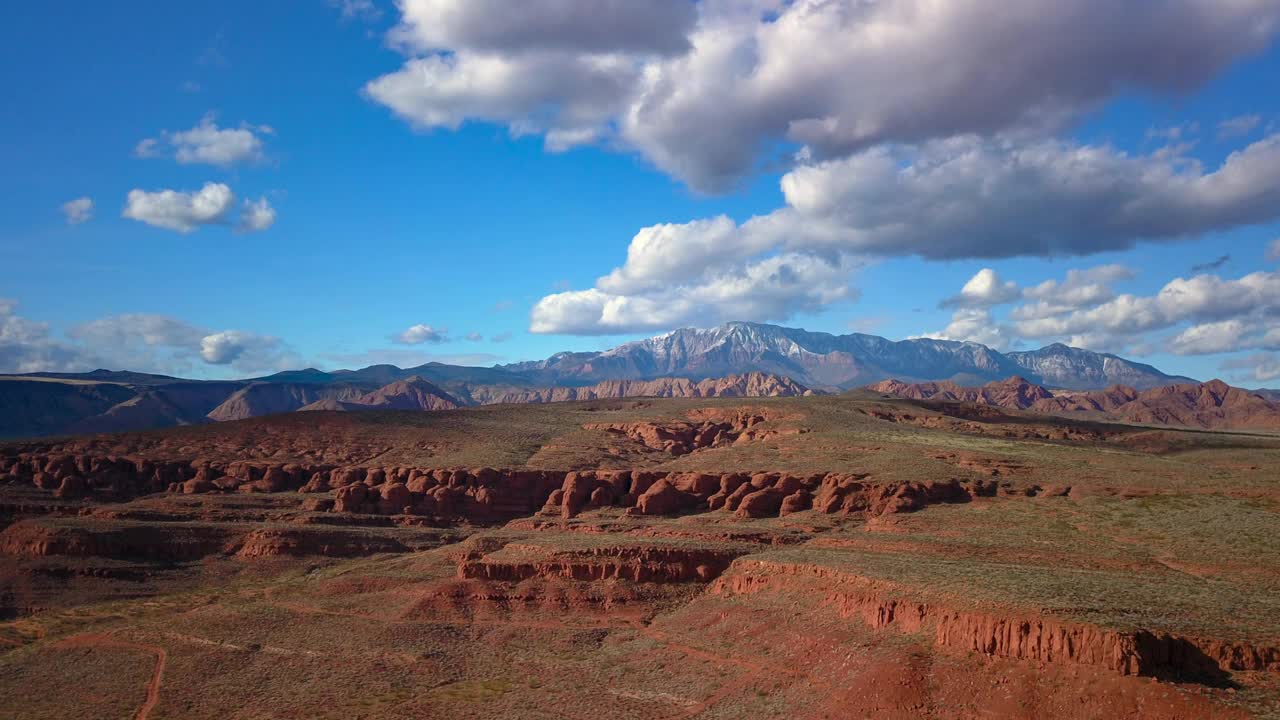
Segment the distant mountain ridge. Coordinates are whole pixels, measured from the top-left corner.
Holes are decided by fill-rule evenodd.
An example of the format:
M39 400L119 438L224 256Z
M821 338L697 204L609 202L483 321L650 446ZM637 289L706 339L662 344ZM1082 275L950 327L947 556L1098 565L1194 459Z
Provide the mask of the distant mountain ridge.
M1166 374L1151 366L1111 355L1055 344L1034 351L1002 353L979 343L929 339L891 341L878 336L862 334L835 335L755 323L735 322L709 329L682 329L596 353L559 353L546 360L499 366L502 370L537 378L548 384L575 384L610 379L643 379L661 376L700 378L754 371L783 375L817 389L848 389L891 378L913 381L985 382L1022 374L1034 382L1069 389L1095 389L1121 383L1144 389L1193 379Z
M906 383L891 379L867 386L870 391L907 399L952 402L966 402L1057 415L1089 414L1097 418L1132 423L1206 429L1241 429L1280 430L1280 406L1262 394L1232 387L1219 380L1202 383L1175 384L1142 391L1122 385L1091 391L1051 391L1017 376L978 387L964 387L951 383Z
M528 388L482 385L463 387L464 392L455 396L419 377L397 382L349 401L323 400L298 409L302 411L326 410L349 411L380 409L439 410L478 405L511 404L536 404L636 397L689 398L728 397L796 397L812 394L811 390L787 378L761 373L748 374L696 381L683 378L666 378L642 381L604 381L593 386Z
M41 373L0 376L0 437L131 430L240 419L317 405L340 409L362 409L396 394L369 401L363 397L393 384L414 379L437 388L416 400L397 400L411 406L453 403L459 406L507 402L554 402L563 400L644 395L706 396L703 381L758 376L774 377L775 388L723 388L715 392L781 393L839 391L893 378L908 382L948 382L970 386L1016 375L1046 387L1088 391L1119 384L1141 390L1194 380L1165 374L1154 367L1115 356L1056 344L1032 351L1003 353L977 343L929 339L892 340L865 334L838 335L757 323L734 322L708 329L685 328L599 352L561 352L546 359L484 368L431 363L409 368L380 364L360 369L327 371L307 368L238 381L200 381L124 371L98 370L86 373Z

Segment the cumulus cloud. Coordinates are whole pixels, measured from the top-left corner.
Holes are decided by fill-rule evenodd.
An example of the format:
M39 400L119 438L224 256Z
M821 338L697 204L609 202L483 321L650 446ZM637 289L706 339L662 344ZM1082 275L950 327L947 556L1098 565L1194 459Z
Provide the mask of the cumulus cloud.
M186 373L206 365L226 366L238 372L258 372L299 366L301 359L282 339L249 332L233 330L214 332L172 317L156 314L127 314L105 317L71 327L65 332L65 340L55 337L46 323L34 322L16 314L16 302L0 299L0 372L25 372L48 371L78 372L102 367L166 373Z
M925 334L917 337L925 338L979 343L998 350L1004 350L1009 348L1013 340L1009 329L997 322L988 309L976 308L961 308L954 313L952 320L942 331Z
M287 351L281 338L240 331L231 330L212 333L201 337L199 355L204 361L212 365L228 365L241 369L263 370L268 369L278 370L290 367L289 363L283 362L284 358L293 356Z
M147 347L156 348L176 347L197 348L207 332L180 320L164 315L139 313L118 315L99 319L75 326L68 331L68 336L85 344L94 347L123 349L135 342Z
M1011 302L1021 297L1022 292L1014 282L1001 280L996 271L990 268L983 268L974 275L962 288L959 294L941 302L941 307L987 307Z
M1254 273L1234 280L1208 274L1172 279L1155 295L1115 294L1112 284L1133 278L1133 271L1121 265L1105 265L1069 270L1063 280L1052 279L1022 290L1022 302L1000 318L993 313L993 306L980 303L960 304L947 328L921 336L978 342L1002 349L1022 345L1026 341L1062 341L1069 345L1101 351L1148 354L1158 348L1179 355L1198 355L1262 349L1280 349L1280 273Z
M52 338L47 324L29 320L17 314L17 301L0 297L0 372L68 371L82 369L83 361L81 352L76 348Z
M1131 155L1107 146L1084 146L1057 140L984 139L971 136L912 147L879 147L842 159L795 168L780 180L787 206L739 224L725 217L646 227L631 240L625 263L597 282L597 289L612 296L654 292L655 285L675 287L693 278L772 252L812 255L892 256L915 255L930 259L1081 255L1127 249L1141 242L1167 242L1280 218L1280 135L1272 135L1232 154L1213 170L1175 152ZM1072 281L1072 287L1058 290L1059 301L1080 303L1108 292L1097 282Z
M1165 342L1168 351L1183 355L1208 354L1262 348L1280 347L1280 331L1274 330L1280 322L1280 273L1256 272L1237 279L1225 279L1209 274L1172 279L1154 296L1121 295L1089 307L1055 313L1046 313L1020 308L1013 313L1013 327L1020 336L1034 338L1081 336L1108 338L1110 342L1119 342L1121 338L1132 341L1149 332L1183 328Z
M242 232L257 232L269 229L276 221L276 212L265 197L254 201L246 201L242 209L237 229Z
M437 344L449 341L447 329L437 328L424 324L417 324L392 337L393 342L405 345L415 345L427 343Z
M396 72L369 82L364 89L368 96L385 105L419 129L457 128L466 120L480 120L507 125L514 136L545 132L548 149L561 150L597 139L604 131L604 127L635 79L637 68L624 58L612 56L575 57L561 53L538 53L517 59L493 54L460 53L412 59Z
M138 313L110 316L72 327L66 333L86 354L97 357L95 365L131 369L148 368L169 373L188 372L204 364L229 367L240 372L274 371L298 366L300 359L284 341L277 337L237 330L212 331L170 316Z
M273 134L274 130L270 126L243 124L237 128L220 128L211 114L205 116L196 126L188 130L176 132L163 132L159 138L146 138L138 143L134 152L137 157L148 158L172 156L180 164L205 164L223 167L263 161L265 157L263 135Z
M699 275L686 274L683 281L670 285L614 285L610 275L600 279L592 289L562 292L546 296L534 306L529 329L534 333L609 334L657 330L683 325L707 325L733 320L783 321L800 312L813 311L838 301L856 298L856 291L848 285L850 276L862 263L851 256L785 253L725 264L717 263L704 267Z
M1280 273L1256 272L1235 280L1223 279L1214 275L1198 275L1189 279L1176 278L1169 282L1154 296L1121 295L1097 306L1052 317L1028 319L1017 324L1020 334L1030 337L1056 336L1091 331L1099 329L1114 333L1135 333L1167 328L1184 321L1214 322L1244 315L1273 312L1280 308Z
M1183 0L1166 4L1036 0L991 10L986 0L947 2L828 0L668 0L637 3L620 0L541 0L513 5L495 0L405 0L392 39L413 55L401 70L369 83L369 95L420 127L454 127L468 119L504 124L514 131L555 134L563 144L604 137L638 150L658 167L706 191L730 186L783 144L802 147L810 158L835 158L883 143L913 143L963 134L1052 127L1131 87L1176 95L1198 87L1231 62L1265 48L1280 24L1280 7L1269 0ZM992 57L1017 57L993 74ZM563 79L543 75L552 69L564 73Z
M1242 339L1249 330L1248 325L1239 318L1196 325L1182 331L1170 340L1169 345L1173 352L1181 355L1212 354L1239 347Z
M130 190L122 216L157 227L188 234L203 226L228 224L228 216L235 203L235 195L226 184L209 182L198 191L160 190L156 191ZM276 212L264 197L255 201L245 201L235 228L241 232L257 232L270 228L276 220Z
M1055 140L1022 142L1009 139L957 138L913 148L876 148L846 159L797 168L783 177L782 186L788 207L769 216L761 228L791 234L795 243L840 245L849 250L890 255L913 254L940 259L969 257L992 258L1025 255L1080 255L1128 248L1143 240L1171 240L1272 220L1280 215L1280 135L1270 136L1234 153L1212 171L1176 152L1133 156L1107 146L1083 146Z
M234 205L235 196L227 185L220 183L206 183L199 191L191 192L164 190L150 192L139 189L130 190L122 217L140 221L150 225L183 233L189 233L203 225L223 223L228 212Z
M61 206L61 210L68 224L73 225L77 225L91 220L93 216L94 206L92 199L87 197L81 197L68 201Z
M1083 308L1096 306L1115 298L1112 284L1133 278L1135 274L1131 269L1116 263L1089 268L1068 270L1064 280L1049 279L1025 290L1024 297L1034 301L1015 308L1011 316L1022 321L1053 316Z

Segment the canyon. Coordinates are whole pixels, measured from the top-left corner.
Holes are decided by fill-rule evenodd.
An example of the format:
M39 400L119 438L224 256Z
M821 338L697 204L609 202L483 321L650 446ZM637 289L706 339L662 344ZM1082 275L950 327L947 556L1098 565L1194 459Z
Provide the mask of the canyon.
M617 385L586 399L419 410L364 406L361 412L316 409L158 430L0 443L0 692L30 698L20 716L221 717L232 706L275 717L818 718L1265 717L1280 705L1279 516L1280 436L1146 426L1084 413L1046 414L1028 408L1060 395L1013 381L978 392L947 387L919 399L860 391L840 396L743 397L743 383L686 384L701 397L632 397ZM425 390L406 378L400 395Z

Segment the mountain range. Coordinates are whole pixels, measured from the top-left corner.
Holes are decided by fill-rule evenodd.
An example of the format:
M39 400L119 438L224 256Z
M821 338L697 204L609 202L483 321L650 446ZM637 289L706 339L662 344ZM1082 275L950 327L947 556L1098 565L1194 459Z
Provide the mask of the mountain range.
M682 329L596 353L560 353L542 361L500 365L499 369L538 379L541 383L566 385L609 379L640 379L665 376L701 378L756 371L786 376L815 389L830 391L853 388L891 378L909 381L987 382L1019 374L1048 386L1072 389L1096 389L1119 383L1144 389L1192 379L1163 373L1156 368L1112 355L1054 344L1033 351L1002 353L979 343L929 339L888 340L878 336L857 333L837 335L756 323L733 322L709 329Z
M867 386L867 390L899 398L948 402L964 402L1064 416L1085 415L1091 418L1129 423L1205 429L1237 429L1280 430L1280 405L1262 394L1232 387L1219 380L1202 383L1182 383L1140 391L1132 387L1116 385L1101 390L1079 391L1053 391L1017 376L976 387L964 387L948 382L906 383L893 379Z
M1141 390L1192 381L1122 357L1054 344L1034 351L1003 353L977 343L929 339L890 340L867 334L834 335L758 323L733 322L711 329L682 329L599 352L564 352L542 360L484 368L433 363L407 368L379 364L356 370L325 371L309 368L236 381L202 381L127 371L97 370L85 373L36 373L0 376L0 437L106 432L231 420L302 409L356 410L374 407L431 409L511 402L543 402L631 396L784 395L840 391L890 379L911 383L934 381L969 386L1017 375L1044 387L1069 390L1095 390L1118 384Z

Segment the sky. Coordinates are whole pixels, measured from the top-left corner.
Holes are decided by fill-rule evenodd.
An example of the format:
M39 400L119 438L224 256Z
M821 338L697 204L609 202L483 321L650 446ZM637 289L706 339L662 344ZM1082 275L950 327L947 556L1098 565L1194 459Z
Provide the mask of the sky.
M0 162L0 372L130 369L204 378L246 377L292 368L447 362L479 366L541 358L562 350L596 350L679 327L748 319L829 332L969 340L1013 351L1062 342L1152 363L1167 372L1255 387L1280 386L1280 0L1141 2L850 0L301 0L289 3L51 2L11 7L0 27Z

